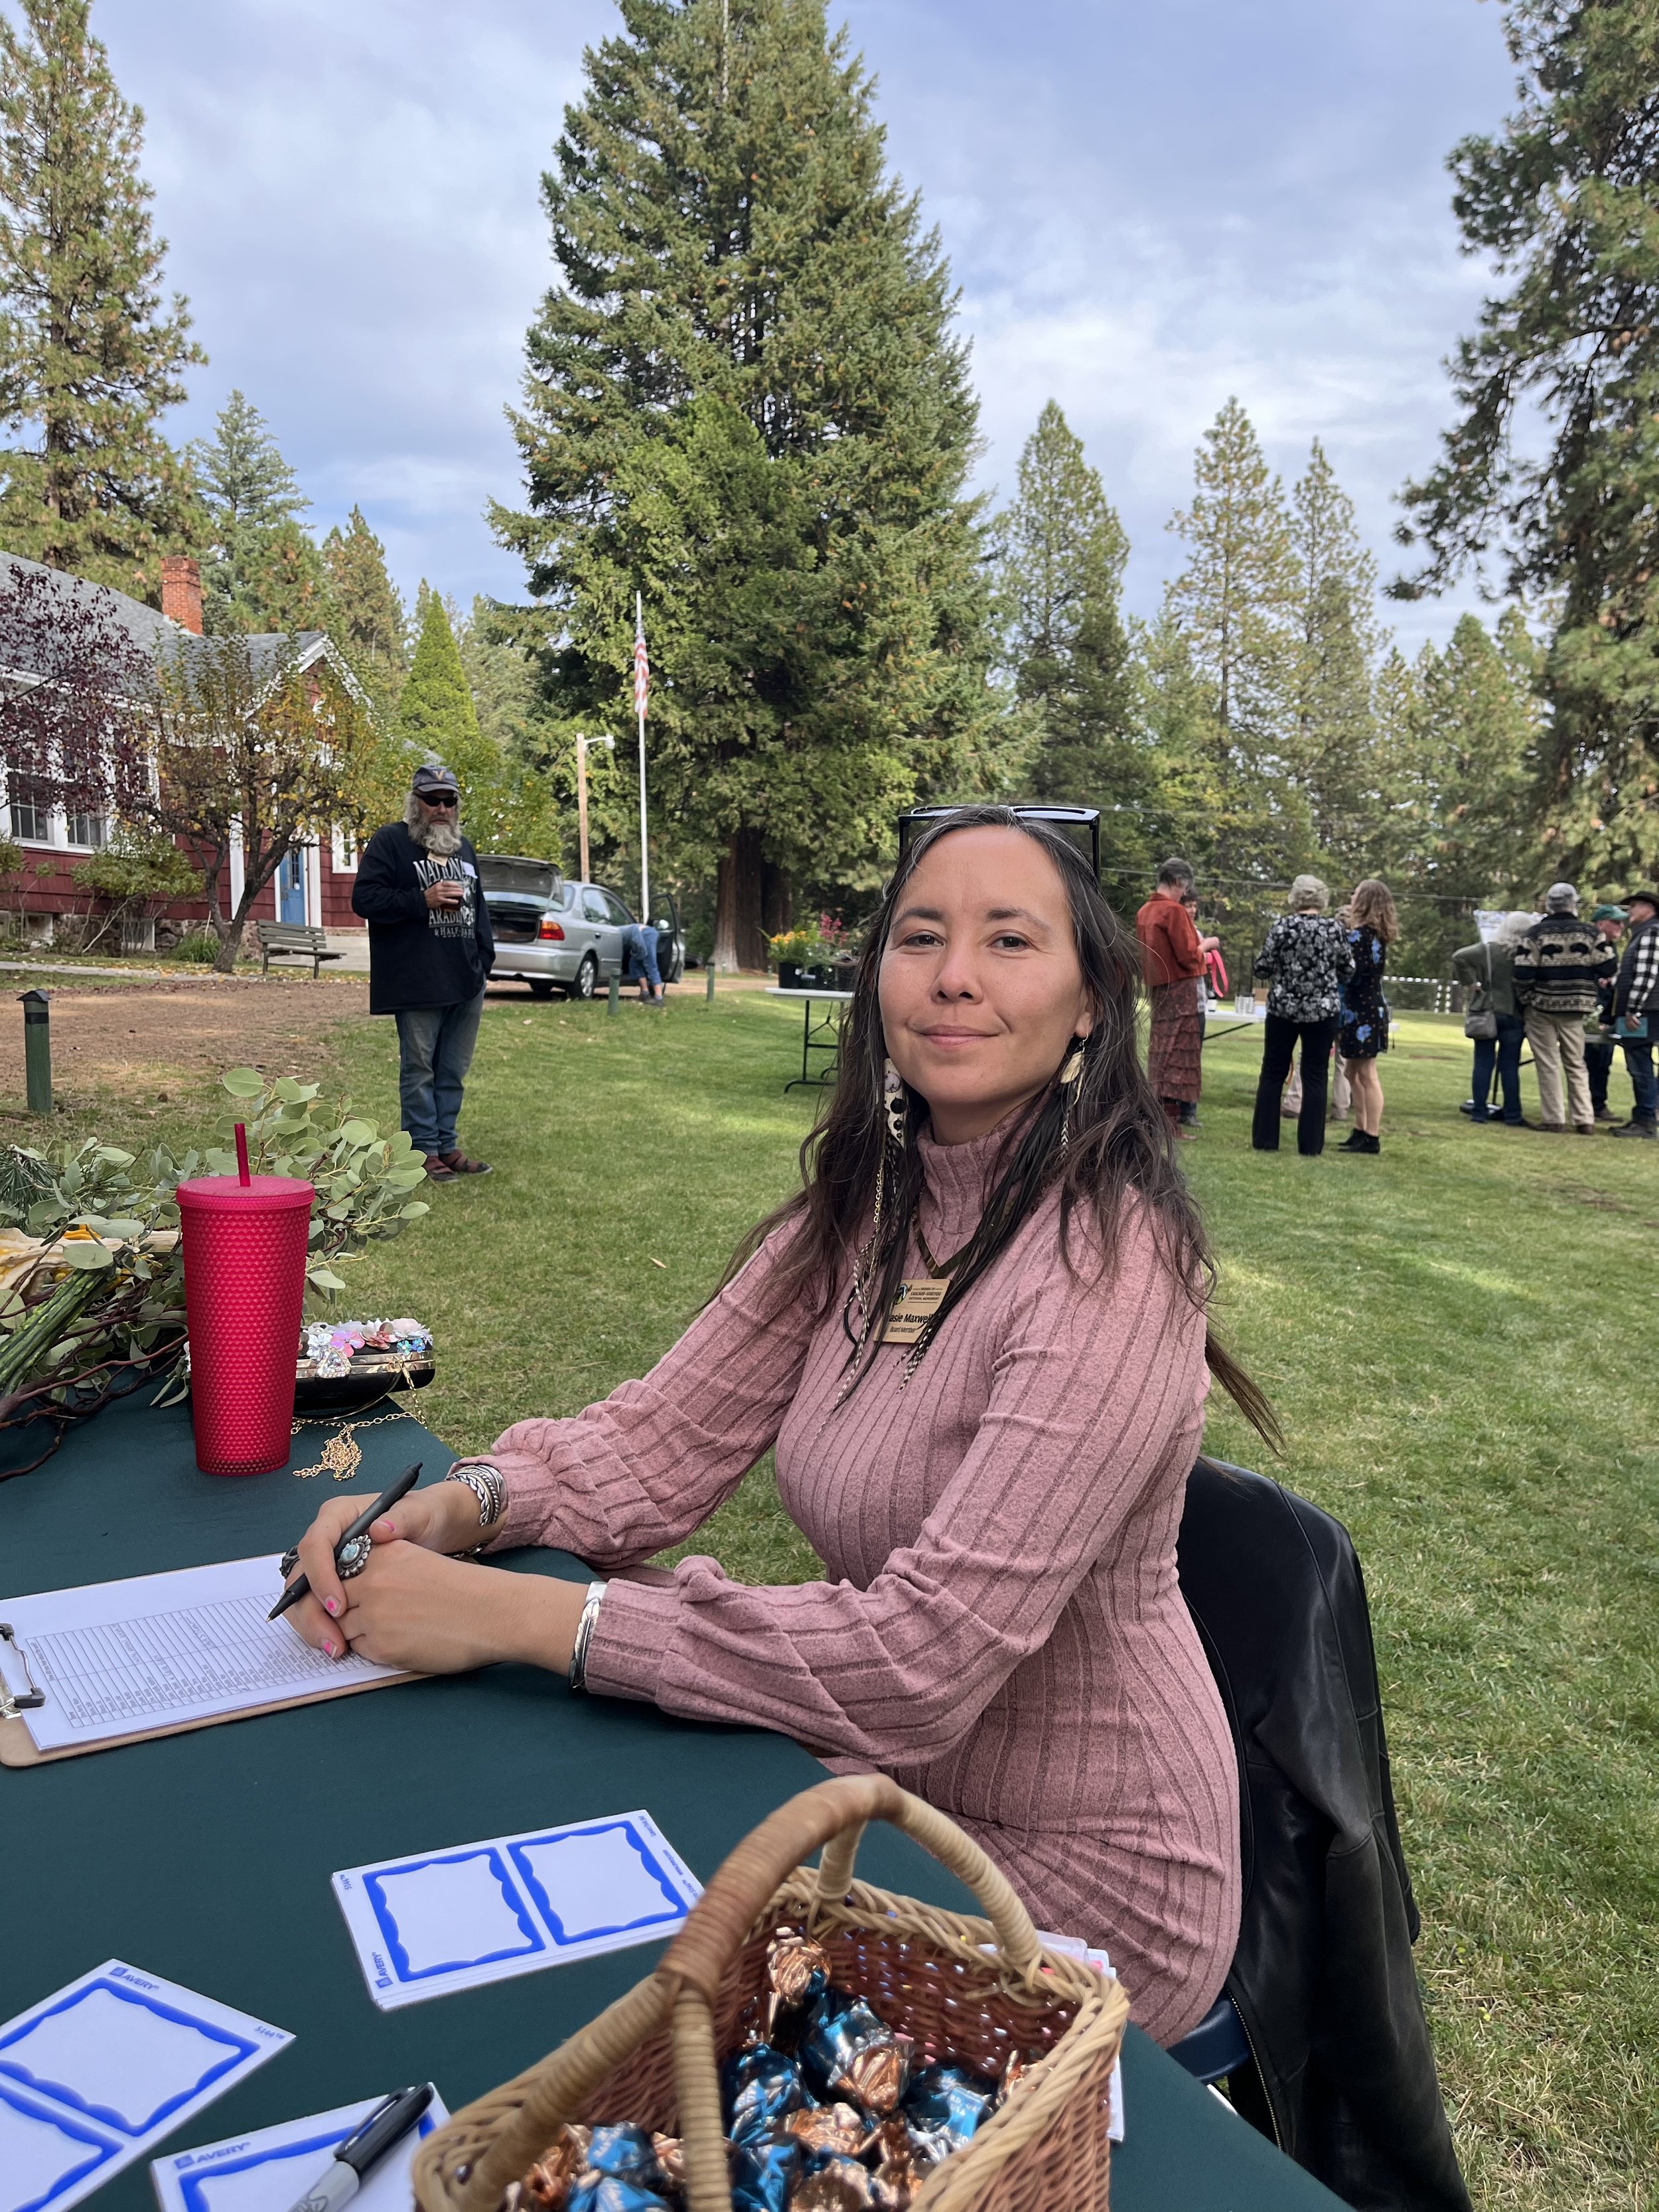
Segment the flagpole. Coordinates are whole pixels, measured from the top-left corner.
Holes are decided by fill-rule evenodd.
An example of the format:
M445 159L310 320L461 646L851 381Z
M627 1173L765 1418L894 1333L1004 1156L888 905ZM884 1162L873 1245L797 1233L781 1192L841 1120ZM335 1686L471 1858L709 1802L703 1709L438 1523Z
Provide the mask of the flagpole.
M636 592L636 633L635 696L637 718L641 856L641 921L649 925L648 842L646 775L646 737L647 680L644 670L644 638L642 623L642 593Z

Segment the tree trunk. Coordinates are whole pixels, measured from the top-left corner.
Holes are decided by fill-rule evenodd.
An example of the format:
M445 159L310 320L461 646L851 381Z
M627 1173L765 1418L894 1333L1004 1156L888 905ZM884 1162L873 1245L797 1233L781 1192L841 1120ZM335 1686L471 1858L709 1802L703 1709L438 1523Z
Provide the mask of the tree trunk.
M793 885L788 872L769 860L764 860L762 869L761 915L763 931L769 936L778 934L790 928L794 921Z
M764 969L767 950L762 921L762 891L764 866L760 831L745 826L734 832L719 864L713 963L718 971L729 972L741 968Z

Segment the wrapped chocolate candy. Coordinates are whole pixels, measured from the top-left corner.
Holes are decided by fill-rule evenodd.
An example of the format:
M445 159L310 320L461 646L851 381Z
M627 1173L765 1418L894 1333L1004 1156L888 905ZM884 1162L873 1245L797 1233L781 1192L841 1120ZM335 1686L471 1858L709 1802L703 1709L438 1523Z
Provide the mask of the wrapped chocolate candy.
M521 2185L520 2202L528 2212L566 2212L573 2185L586 2165L586 2154L592 2130L585 2127L567 2124L526 2176Z
M792 2190L801 2172L805 2158L799 2144L792 2140L732 2144L730 2155L731 2191L733 2212L787 2212L792 2202Z
M860 2112L843 2102L791 2113L783 2124L784 2130L809 2154L836 2153L848 2157L860 2155L870 2131Z
M651 2187L628 2179L588 2172L574 2187L568 2200L569 2212L673 2212L668 2200Z
M586 2165L598 2174L653 2185L660 2179L659 2163L651 2137L643 2130L633 2125L596 2126L590 2136Z
M788 2198L789 2212L866 2212L876 2204L873 2177L856 2158L831 2154L811 2160L806 2172Z
M653 2134L652 2146L662 2179L672 2191L683 2191L686 2183L683 2142L679 2138L660 2134Z
M769 2043L791 2045L801 2014L823 1994L828 1985L828 1960L823 1947L789 1927L780 1927L768 1949L766 1969L768 1990L766 2034Z
M906 2118L931 2143L934 2136L945 2139L951 2151L968 2142L998 2101L998 2085L959 2067L936 2063L921 2069L904 2095L903 2109Z
M1032 2064L1036 2063L1035 2059L1015 2052L1010 2056L1003 2072L998 2104L1005 2102Z
M913 2039L893 2033L864 2002L831 1988L828 1989L809 2012L800 2045L801 2068L809 2087L819 2099L844 2098L876 2118L884 2118L896 2108L907 2086Z
M733 2143L757 2142L769 2138L787 2116L811 2102L795 2061L764 2042L754 2042L735 2053L721 2068L722 2101L728 2136Z

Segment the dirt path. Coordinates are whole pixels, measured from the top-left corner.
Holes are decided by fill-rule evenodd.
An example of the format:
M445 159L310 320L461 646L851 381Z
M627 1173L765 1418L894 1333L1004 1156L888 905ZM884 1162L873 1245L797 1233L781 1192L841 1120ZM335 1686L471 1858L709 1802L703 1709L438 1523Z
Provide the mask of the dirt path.
M58 1103L71 1108L102 1093L149 1103L200 1093L206 1079L234 1065L251 1065L273 1073L314 1073L328 1053L326 1033L342 1022L367 1019L367 976L310 977L168 978L152 983L49 990L54 1091ZM22 1008L0 999L0 1093L9 1104L21 1105L25 1093Z

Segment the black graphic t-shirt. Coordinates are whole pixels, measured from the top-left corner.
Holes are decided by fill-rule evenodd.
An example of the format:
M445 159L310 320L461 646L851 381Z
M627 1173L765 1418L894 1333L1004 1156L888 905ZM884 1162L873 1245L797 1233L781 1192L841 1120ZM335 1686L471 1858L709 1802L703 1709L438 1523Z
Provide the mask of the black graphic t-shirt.
M476 853L465 837L455 854L440 860L417 846L404 823L396 822L378 830L360 859L352 908L368 923L371 1013L391 1013L403 1009L459 1004L478 994L493 963L495 948L488 910L479 891ZM461 884L462 901L453 908L428 907L424 892L433 884L449 879Z

